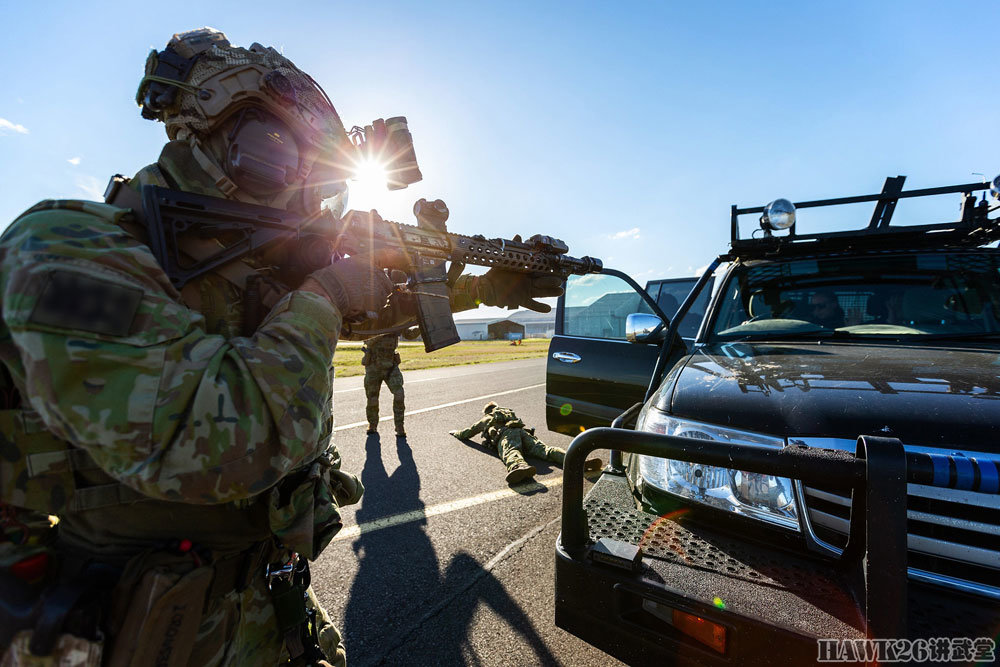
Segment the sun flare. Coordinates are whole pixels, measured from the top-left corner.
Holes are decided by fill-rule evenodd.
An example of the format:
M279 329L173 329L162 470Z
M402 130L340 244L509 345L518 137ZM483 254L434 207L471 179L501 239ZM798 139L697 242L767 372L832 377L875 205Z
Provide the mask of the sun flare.
M372 208L378 208L380 204L384 204L387 191L387 182L388 174L384 163L376 160L364 160L358 164L350 183L350 193L351 207L361 210Z

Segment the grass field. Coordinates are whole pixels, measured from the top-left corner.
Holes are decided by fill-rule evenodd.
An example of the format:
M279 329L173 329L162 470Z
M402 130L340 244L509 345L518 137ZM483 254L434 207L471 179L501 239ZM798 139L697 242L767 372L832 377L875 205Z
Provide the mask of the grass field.
M464 341L431 353L424 352L423 344L418 342L413 343L402 341L398 350L402 360L400 367L402 371L461 365L476 364L544 357L548 351L549 339L525 339L520 346L512 346L509 341ZM364 374L364 368L361 364L362 352L361 344L344 341L338 344L334 359L335 377L347 377Z

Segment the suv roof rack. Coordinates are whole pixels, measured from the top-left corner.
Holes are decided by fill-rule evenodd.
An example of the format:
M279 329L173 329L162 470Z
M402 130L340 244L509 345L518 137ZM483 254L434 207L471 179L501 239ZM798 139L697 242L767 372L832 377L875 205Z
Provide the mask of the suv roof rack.
M975 183L905 191L902 188L906 176L887 177L881 193L793 203L796 209L869 202L876 202L875 208L867 228L847 231L797 235L794 222L790 227L787 235L775 236L764 226L764 237L739 239L738 217L747 214L763 214L766 207L739 208L733 204L731 211L731 256L744 258L767 255L810 254L851 249L978 247L1000 238L1000 220L988 218L988 213L995 209L989 206L987 192L977 199L976 192L990 189L990 183ZM963 194L960 220L952 222L905 226L890 226L898 199L958 193Z

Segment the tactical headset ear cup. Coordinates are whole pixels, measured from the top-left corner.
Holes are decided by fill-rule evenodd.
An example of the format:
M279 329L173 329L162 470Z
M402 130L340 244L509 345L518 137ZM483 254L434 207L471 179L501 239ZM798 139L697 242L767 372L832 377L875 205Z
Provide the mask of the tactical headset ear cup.
M293 133L286 124L271 114L259 109L244 109L228 136L229 144L226 163L226 172L239 188L254 195L269 195L282 191L297 180L301 163L299 148Z

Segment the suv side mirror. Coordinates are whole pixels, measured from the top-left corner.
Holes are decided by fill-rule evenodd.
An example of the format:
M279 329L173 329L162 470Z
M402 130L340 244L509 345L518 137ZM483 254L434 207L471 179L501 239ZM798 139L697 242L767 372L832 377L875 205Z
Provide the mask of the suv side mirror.
M625 327L626 340L632 343L653 343L662 342L668 324L655 315L644 313L632 313L627 316Z

